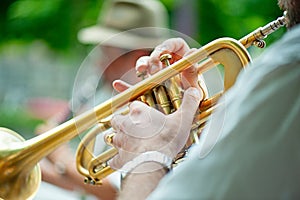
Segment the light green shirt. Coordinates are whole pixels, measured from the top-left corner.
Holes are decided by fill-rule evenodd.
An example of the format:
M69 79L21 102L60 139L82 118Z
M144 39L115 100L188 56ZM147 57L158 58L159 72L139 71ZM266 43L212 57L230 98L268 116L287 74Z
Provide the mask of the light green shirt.
M193 147L187 160L177 167L161 181L156 190L150 195L149 199L173 199L231 199L265 199L300 199L300 74L300 25L289 31L283 38L266 51L240 74L236 83L223 97L221 101L226 102L211 117L206 129L200 139L200 145Z

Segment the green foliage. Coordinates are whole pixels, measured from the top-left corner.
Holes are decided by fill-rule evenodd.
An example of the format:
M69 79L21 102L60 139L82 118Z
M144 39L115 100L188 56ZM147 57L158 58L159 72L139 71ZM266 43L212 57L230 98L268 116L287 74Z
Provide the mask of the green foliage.
M1 14L0 25L1 30L0 35L0 45L10 40L20 40L29 42L38 39L44 40L53 48L57 50L73 51L78 44L77 37L77 33L82 27L91 25L96 23L100 8L102 4L103 0L48 0L44 1L34 0L0 0ZM204 44L214 39L225 36L233 37L238 39L256 28L265 24L274 19L282 14L274 0L266 0L262 1L256 0L192 0L188 1L180 0L161 0L168 10L171 17L175 15L174 11L179 7L193 2L192 10L198 14L195 26L198 28L197 34L192 36L201 43ZM185 19L188 24L190 19Z
M11 3L0 2L7 9L2 12L1 24L0 43L6 42L10 40L20 40L30 42L39 39L46 41L49 45L51 47L56 50L68 50L78 43L76 34L80 28L91 20L95 24L101 3L97 2L97 0L90 1L78 0L48 0L44 1L32 0L19 0Z
M17 1L10 5L7 11L6 18L7 22L3 28L6 30L7 35L2 35L2 39L5 41L10 40L16 40L31 41L37 39L43 39L47 41L54 47L62 48L68 45L68 40L63 40L58 37L68 38L69 33L68 28L65 28L65 24L61 23L57 23L59 18L63 14L63 10L59 8L63 1L58 0L48 1L36 1L24 0L22 1ZM66 16L65 18L66 22L68 20Z
M24 109L7 106L0 106L0 127L4 127L12 130L16 132L22 136L26 139L30 138L34 136L34 131L36 127L38 124L42 123L42 120L37 119L33 117L25 110Z
M262 1L258 0L241 0L237 1L227 0L200 0L198 4L199 21L198 19L199 34L196 38L203 44L205 44L210 41L217 38L226 36L231 37L238 39L244 36L259 27L263 26L278 17L282 16L282 12L277 5L276 1L272 0L266 0ZM272 42L282 34L284 31L283 29L269 36L269 41Z

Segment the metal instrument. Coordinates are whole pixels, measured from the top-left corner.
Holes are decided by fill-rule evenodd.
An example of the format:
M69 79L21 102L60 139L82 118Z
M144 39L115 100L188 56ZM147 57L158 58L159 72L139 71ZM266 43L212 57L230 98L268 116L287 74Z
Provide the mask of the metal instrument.
M33 198L38 188L41 179L41 175L38 163L41 159L49 154L60 145L70 140L78 135L90 130L78 147L76 158L78 171L86 177L86 183L99 184L103 178L114 171L107 165L107 161L112 157L117 154L117 150L113 147L108 151L102 154L98 157L94 157L90 150L94 144L92 140L97 133L110 128L110 119L113 113L117 112L129 102L135 100L139 99L151 106L160 102L159 107L167 113L172 112L180 105L181 91L176 88L178 84L176 76L181 72L189 67L193 64L197 63L197 72L201 74L219 63L223 65L225 70L224 90L230 88L234 83L239 71L251 61L251 59L245 47L256 44L273 31L281 26L285 25L285 18L281 17L268 25L248 35L239 41L229 38L218 39L206 45L195 52L149 77L123 92L90 110L64 123L53 129L26 141L16 133L10 130L4 128L0 128L0 199L11 200L21 200ZM195 122L192 128L195 130L202 126L216 105L217 101L222 94L219 94L212 97L206 98L199 107L200 112L195 118ZM174 93L164 89L167 81L171 88L175 88ZM153 91L160 100L150 97ZM113 139L113 136L106 138L108 142ZM166 100L167 96L171 96L171 100ZM174 105L168 102L175 102Z

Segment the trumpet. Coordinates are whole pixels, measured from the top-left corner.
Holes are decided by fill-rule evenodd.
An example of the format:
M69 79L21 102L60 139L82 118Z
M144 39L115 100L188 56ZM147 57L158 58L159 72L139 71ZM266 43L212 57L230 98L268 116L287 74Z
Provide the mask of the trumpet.
M261 28L258 29L246 36L239 41L231 38L221 38L213 41L180 60L174 63L160 71L92 109L87 111L72 119L44 133L26 141L19 135L13 131L5 128L0 128L0 199L11 200L32 199L37 191L41 180L41 174L38 162L62 144L65 143L78 135L89 131L77 148L76 161L78 171L84 176L87 183L96 184L101 184L101 180L108 175L115 171L106 162L119 152L113 147L96 158L89 150L95 145L93 141L97 133L111 129L110 120L112 115L128 104L128 102L136 100L141 100L149 105L158 104L160 109L165 113L172 112L177 109L180 104L181 91L176 89L178 85L178 74L192 65L196 65L198 74L203 73L219 64L224 66L224 92L233 85L241 69L251 62L251 58L246 48L252 45L256 45L262 47L263 39L269 34L286 24L285 15ZM223 93L211 97L207 97L199 106L200 113L195 118L192 130L197 130L202 128L206 120L217 105L218 100ZM175 91L166 90L160 86L167 81ZM109 143L113 138L113 134L105 139ZM155 98L151 98L151 93L155 93ZM165 100L170 97L172 100ZM169 92L173 94L165 94ZM168 111L163 111L167 108Z

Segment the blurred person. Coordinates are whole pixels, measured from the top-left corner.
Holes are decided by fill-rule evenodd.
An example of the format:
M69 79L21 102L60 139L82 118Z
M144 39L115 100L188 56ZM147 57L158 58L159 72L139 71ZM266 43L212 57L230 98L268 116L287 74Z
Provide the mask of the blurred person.
M97 45L92 60L93 69L85 73L85 64L89 65L91 63L84 63L78 73L77 81L74 85L74 91L72 99L68 107L37 128L37 133L42 133L52 128L65 121L73 115L81 112L90 106L94 106L110 98L113 94L112 81L118 78L124 79L130 83L133 84L139 81L134 68L136 60L142 56L149 55L155 46L163 41L162 35L155 28L168 28L168 14L162 3L156 0L110 0L104 2L100 12L98 24L80 30L78 34L78 38L81 43L86 44ZM55 199L59 198L68 199L78 199L82 198L82 194L92 194L91 198L96 197L100 199L115 199L119 186L119 181L120 177L116 174L105 180L102 186L93 186L83 183L84 177L78 173L75 164L75 156L73 150L69 144L63 144L46 158L41 161L42 176L43 182L41 187L35 199ZM88 86L92 85L92 89Z
M118 199L251 199L300 199L299 187L300 183L299 175L300 159L299 143L300 121L300 5L300 0L278 0L281 9L287 11L288 31L285 35L244 70L240 74L234 86L224 94L221 100L223 102L211 116L205 129L200 138L200 143L193 146L185 160L172 171L171 167L172 161L184 145L189 135L194 115L203 96L202 92L195 84L196 72L192 67L184 72L183 76L187 78L191 84L185 92L180 109L170 115L165 115L141 102L136 101L130 104L130 112L126 115L116 115L112 120L112 127L117 131L112 143L120 152L110 162L110 166L121 171L123 175L122 189ZM139 59L135 68L150 71L151 66L158 62L161 54L167 52L183 56L190 51L189 46L181 39L176 38L165 41L154 50L150 57ZM116 80L113 86L118 90L122 92L127 85L120 80Z

